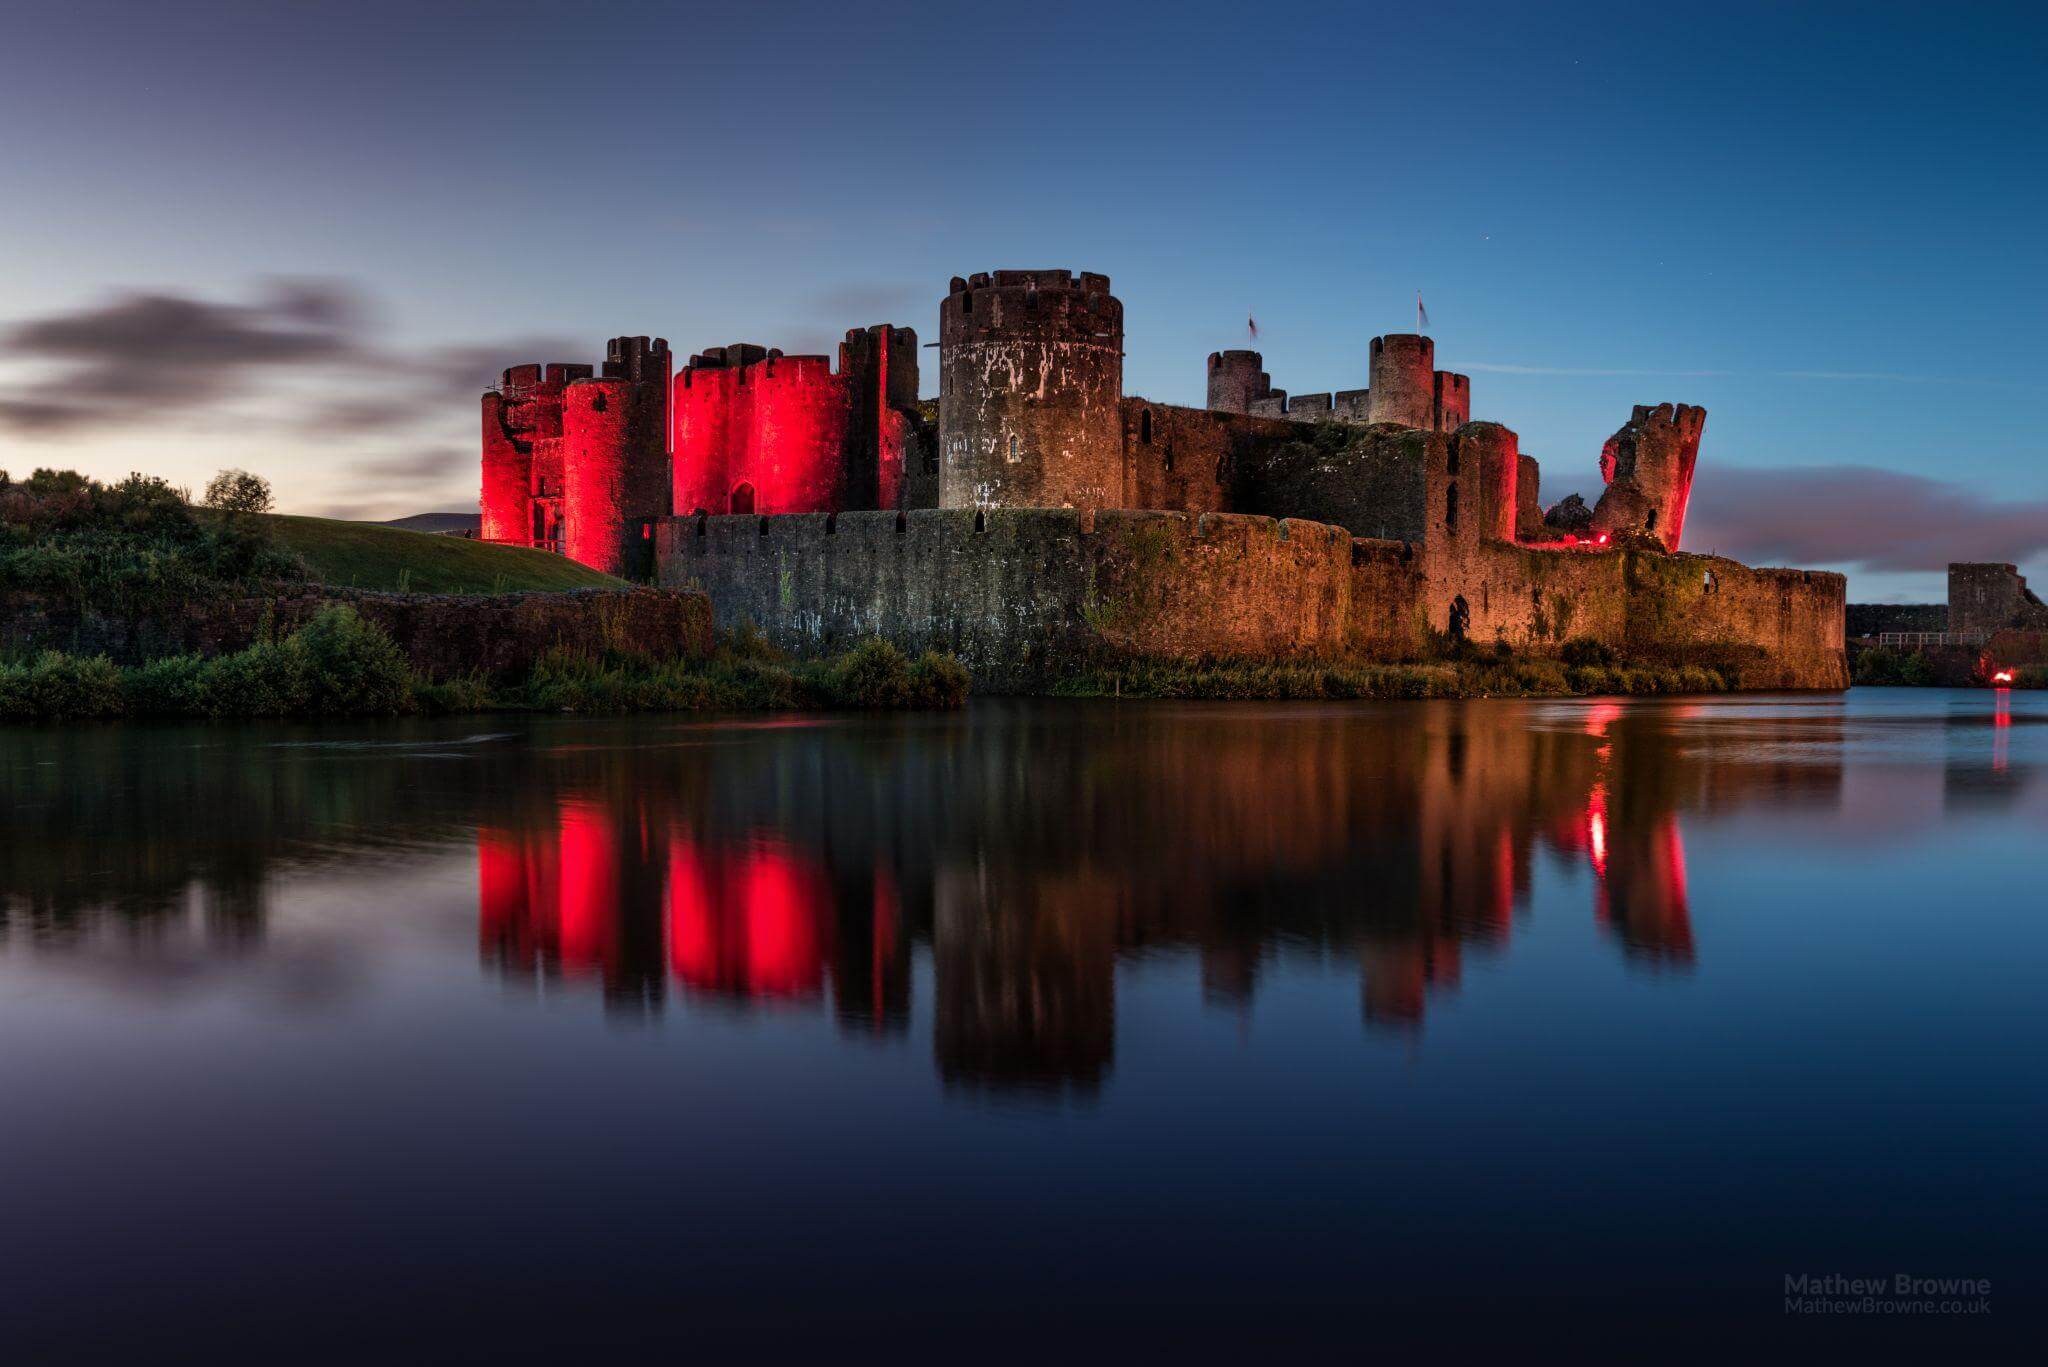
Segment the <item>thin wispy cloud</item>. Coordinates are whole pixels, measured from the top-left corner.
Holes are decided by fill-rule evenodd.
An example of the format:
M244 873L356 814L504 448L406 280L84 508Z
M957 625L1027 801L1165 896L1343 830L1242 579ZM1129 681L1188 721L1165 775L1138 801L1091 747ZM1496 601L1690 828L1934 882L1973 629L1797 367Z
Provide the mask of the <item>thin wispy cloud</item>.
M1460 365L1465 372L1517 375L1569 377L1736 378L1745 377L1867 383L1872 382L1967 386L2029 391L2041 387L1977 377L1922 375L1872 371L1788 370L1750 372L1722 369L1672 369L1565 367L1473 362Z
M1731 376L1738 372L1711 369L1689 370L1612 368L1581 368L1474 362L1462 364L1461 369L1470 372L1549 376L1617 377L1659 377L1690 378Z

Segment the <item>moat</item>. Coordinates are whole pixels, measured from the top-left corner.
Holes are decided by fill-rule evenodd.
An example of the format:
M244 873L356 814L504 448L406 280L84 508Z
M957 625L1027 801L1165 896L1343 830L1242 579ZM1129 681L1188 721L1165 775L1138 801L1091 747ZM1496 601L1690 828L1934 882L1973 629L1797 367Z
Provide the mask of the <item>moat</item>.
M1849 693L1603 701L1227 705L977 701L964 714L595 721L496 717L342 725L99 726L0 730L9 807L0 831L0 1302L13 1361L117 1360L264 1342L292 1361L575 1353L617 1345L866 1353L940 1343L999 1350L1464 1341L1519 1343L1554 1321L1782 1330L1785 1274L1870 1272L1983 1277L2016 1296L2048 1270L2037 1228L2048 1185L2035 1153L2048 1099L2040 877L2048 813L2048 693L1859 689Z

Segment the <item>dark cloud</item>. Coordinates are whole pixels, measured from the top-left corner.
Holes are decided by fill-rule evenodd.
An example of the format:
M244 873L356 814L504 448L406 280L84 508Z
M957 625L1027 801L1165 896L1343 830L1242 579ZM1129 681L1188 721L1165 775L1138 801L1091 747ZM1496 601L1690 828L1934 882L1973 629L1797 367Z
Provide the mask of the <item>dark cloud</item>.
M384 487L399 485L420 486L451 483L459 479L474 479L477 471L477 452L451 447L434 447L420 450L379 456L349 463L348 470L355 475Z
M325 366L363 357L364 300L349 287L330 281L290 280L272 283L252 304L221 303L171 294L131 293L97 306L26 321L0 337L0 354L57 367L33 391L0 397L0 421L20 430L49 434L153 418L168 411L201 407L241 391L255 373L317 364Z
M560 362L595 364L602 360L603 342L581 344L556 336L537 335L510 339L500 343L454 345L438 348L415 357L399 358L397 364L436 400L459 398L473 400L500 377L502 371L518 364Z
M1773 469L1727 468L1704 470L1691 498L1684 538L1688 549L1713 551L1752 563L1850 566L1867 571L1943 571L1951 561L2026 561L2048 550L2048 500L1994 500L1936 479L1866 466L1811 466Z
M246 304L159 292L131 292L93 306L28 320L0 334L0 359L43 365L48 373L0 395L0 428L46 437L162 422L176 413L220 418L222 406L274 380L316 381L321 397L282 400L282 427L340 438L444 419L455 401L474 398L508 366L525 362L587 358L591 349L554 336L526 336L495 343L468 343L405 354L374 345L371 298L356 286L331 280L285 279L269 282Z

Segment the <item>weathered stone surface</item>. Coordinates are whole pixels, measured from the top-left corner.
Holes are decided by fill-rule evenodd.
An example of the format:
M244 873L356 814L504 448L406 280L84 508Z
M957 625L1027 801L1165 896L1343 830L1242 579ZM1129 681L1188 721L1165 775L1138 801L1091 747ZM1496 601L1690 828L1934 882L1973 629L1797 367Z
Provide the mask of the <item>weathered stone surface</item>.
M345 602L386 630L416 669L436 679L480 672L497 678L523 673L545 652L558 646L582 652L612 651L654 660L703 657L712 649L712 609L702 594L644 589L486 595L394 595L311 588L268 595L187 602L172 610L130 615L85 610L68 601L19 592L0 595L0 647L15 655L46 649L105 655L125 665L180 653L218 654L244 648L268 631L279 637L302 625L330 603Z
M1593 512L1594 530L1616 536L1638 532L1656 537L1668 551L1679 547L1706 414L1704 409L1686 404L1634 407L1631 418L1604 446L1599 460L1607 488Z
M947 508L1003 507L1112 508L1124 506L1121 422L1123 315L1106 275L1042 270L992 272L954 279L940 310L940 506Z
M804 655L840 650L867 635L958 654L986 692L1031 692L1094 662L1129 656L1204 659L1412 658L1422 649L1436 604L1427 553L1407 543L1359 538L1323 524L1239 516L1057 510L950 511L670 520L659 531L662 583L706 590L723 626L754 624L785 649ZM1847 686L1842 636L1844 581L1840 575L1746 568L1732 561L1635 549L1557 553L1476 538L1453 561L1471 639L1541 651L1584 636L1640 658L1728 667L1746 686L1825 689ZM1504 440L1466 444L1466 461L1505 464L1514 453Z
M2006 563L1954 563L1949 566L1949 631L1988 635L2006 628L2048 629L2048 608L2030 589L2014 565Z
M1573 535L1584 536L1590 533L1593 521L1593 512L1580 494L1572 493L1561 500L1544 515L1543 524L1548 531L1561 535Z
M1246 454L1233 487L1233 506L1261 515L1302 517L1343 526L1358 536L1415 541L1423 536L1425 453L1430 433L1387 426L1363 428L1326 426L1296 430L1289 441L1265 440Z
M674 519L661 527L661 583L708 592L722 627L751 622L783 648L805 655L840 650L865 636L881 635L912 651L933 647L959 656L984 692L1031 691L1086 663L1121 654L1189 658L1305 658L1341 654L1350 632L1351 538L1339 528L1245 516L990 509L745 518Z

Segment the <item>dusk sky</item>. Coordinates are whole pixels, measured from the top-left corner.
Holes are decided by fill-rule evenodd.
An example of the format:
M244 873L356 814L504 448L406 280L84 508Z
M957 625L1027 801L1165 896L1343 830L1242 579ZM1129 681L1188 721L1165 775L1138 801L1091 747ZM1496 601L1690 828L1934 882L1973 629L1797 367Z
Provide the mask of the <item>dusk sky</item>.
M1363 387L1369 337L1413 329L1420 290L1443 367L1472 374L1475 416L1504 421L1543 463L1542 500L1598 491L1597 451L1635 403L1682 399L1709 409L1688 548L1851 572L1851 598L1941 599L1946 561L2012 559L2048 582L2048 294L2043 21L2033 6L1742 5L741 4L0 3L0 468L159 472L195 486L224 464L268 475L284 510L376 518L476 506L478 390L513 361L595 359L614 333L664 334L680 354L734 340L820 352L851 325L896 321L931 339L948 277L1004 267L1104 271L1127 309L1126 392L1200 405L1206 352L1242 344L1249 310L1276 385L1298 392Z

